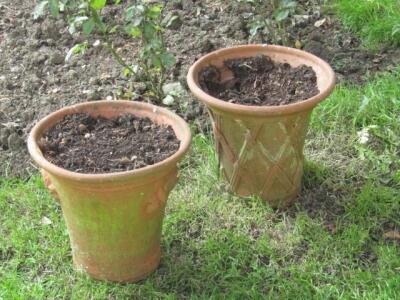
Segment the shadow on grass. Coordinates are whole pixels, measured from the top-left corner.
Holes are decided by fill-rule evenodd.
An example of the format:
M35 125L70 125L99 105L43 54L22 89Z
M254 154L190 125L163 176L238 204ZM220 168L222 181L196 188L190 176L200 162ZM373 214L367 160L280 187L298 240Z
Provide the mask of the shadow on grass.
M346 178L337 178L337 174L335 177L335 171L323 165L310 161L306 161L304 167L303 182L300 194L296 202L286 210L289 215L293 215L299 212L305 212L312 218L320 217L326 222L331 222L341 216L345 213L345 206L351 199L351 193L354 192L354 186L350 183L346 182Z

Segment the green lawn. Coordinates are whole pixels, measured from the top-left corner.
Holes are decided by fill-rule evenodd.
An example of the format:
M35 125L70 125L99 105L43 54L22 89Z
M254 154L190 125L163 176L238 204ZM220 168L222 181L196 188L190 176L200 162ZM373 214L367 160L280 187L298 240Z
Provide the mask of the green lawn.
M385 238L386 231L400 231L400 68L392 72L378 75L363 86L339 85L333 95L314 111L306 146L306 162L302 193L296 205L285 211L273 210L256 198L240 198L228 194L224 181L217 176L217 163L211 137L201 134L194 136L192 152L182 164L181 180L169 198L162 239L163 258L160 267L148 279L136 284L117 284L96 281L74 271L66 228L59 205L50 197L38 175L25 182L17 179L0 179L0 299L225 299L400 299L400 241ZM366 44L375 45L379 43L400 44L392 25L399 21L400 10L396 10L397 1L362 0L358 1L338 0L336 9L347 25L360 34Z
M169 199L162 240L163 258L159 269L147 279L137 284L122 285L95 281L73 271L67 233L58 204L51 199L38 176L26 182L2 179L0 194L0 298L7 299L118 299L163 298L218 299L226 295L233 299L253 298L332 299L395 299L400 297L400 250L398 241L385 239L383 233L400 227L400 179L398 155L400 131L398 119L400 111L400 70L390 74L381 75L362 88L340 86L331 97L315 111L306 148L307 161L302 194L299 204L286 211L274 211L257 199L240 198L227 194L224 182L216 174L216 158L210 138L202 135L195 136L192 153L183 164L181 180ZM370 127L368 143L360 145L358 132ZM53 224L40 224L43 217L49 218Z
M344 24L362 37L366 45L373 47L382 46L382 44L395 45L400 46L400 0L335 0L333 5L336 11L343 20Z

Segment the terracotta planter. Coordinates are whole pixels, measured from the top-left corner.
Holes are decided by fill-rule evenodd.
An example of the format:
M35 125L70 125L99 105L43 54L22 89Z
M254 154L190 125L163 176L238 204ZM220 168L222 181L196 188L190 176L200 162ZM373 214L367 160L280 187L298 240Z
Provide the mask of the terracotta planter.
M190 68L187 78L189 88L196 97L206 105L211 116L217 151L223 171L233 191L242 196L257 195L275 207L282 207L286 206L295 200L300 191L303 166L303 146L311 112L314 107L332 92L335 82L334 72L328 64L316 56L300 50L285 47L268 45L245 45L215 51L201 58ZM317 75L317 81L320 93L313 97L301 102L280 106L248 106L229 103L213 97L205 93L201 88L198 81L199 72L210 64L222 69L222 80L232 79L232 74L223 64L224 60L254 56L258 54L265 54L269 56L275 61L288 63L293 66L304 64L312 67Z
M75 267L98 279L123 282L139 281L157 268L160 260L160 238L165 205L169 193L177 181L177 164L189 148L191 137L190 130L185 121L168 110L148 104L128 101L97 101L67 107L51 114L39 122L31 131L28 141L29 151L34 161L42 168L46 184L59 199L69 233ZM156 123L171 125L181 143L179 150L169 158L154 165L131 171L106 174L82 174L69 171L51 164L43 156L37 144L43 133L66 115L81 112L85 112L95 116L111 117L126 113L148 117Z

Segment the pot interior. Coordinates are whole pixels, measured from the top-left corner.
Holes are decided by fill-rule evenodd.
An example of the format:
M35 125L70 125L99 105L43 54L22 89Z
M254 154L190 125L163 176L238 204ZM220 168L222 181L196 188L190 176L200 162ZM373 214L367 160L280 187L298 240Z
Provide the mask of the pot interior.
M221 73L221 81L224 82L231 80L233 76L232 72L224 65L224 61L231 59L236 59L256 56L261 54L269 56L274 62L283 63L287 63L293 67L297 67L301 65L304 65L312 67L317 77L317 85L320 93L329 88L332 82L332 77L329 75L331 71L327 69L326 64L321 64L321 59L304 51L285 47L255 45L253 46L228 48L216 51L205 57L199 64L195 77L196 84L200 87L198 81L198 74L205 68L212 65L218 68Z
M157 125L171 126L173 129L177 138L181 141L185 140L186 129L180 122L176 122L173 116L166 114L164 110L154 106L143 106L134 102L126 101L100 101L96 102L90 102L69 107L49 115L43 125L38 128L36 140L40 139L44 132L55 125L67 115L79 113L86 113L94 117L101 116L105 118L111 118L126 114L131 114L137 116L150 118L149 119Z

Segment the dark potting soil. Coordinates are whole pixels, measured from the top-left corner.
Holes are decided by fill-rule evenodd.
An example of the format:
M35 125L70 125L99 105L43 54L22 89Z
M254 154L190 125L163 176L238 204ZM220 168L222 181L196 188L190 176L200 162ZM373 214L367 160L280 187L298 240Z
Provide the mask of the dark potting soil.
M317 80L315 72L311 67L303 65L296 67L292 67L286 63L274 63L269 56L262 55L238 59L227 60L223 63L234 75L233 79L221 83L221 74L218 68L211 66L205 68L200 74L199 81L202 88L205 92L219 99L232 103L256 106L272 106L283 105L298 102L309 98L318 94Z
M160 126L153 123L150 119L138 117L130 114L125 114L113 119L108 119L100 117L92 117L84 113L68 115L48 131L39 142L40 147L46 159L56 165L71 171L82 173L108 173L132 170L155 164L169 157L178 150L180 143L171 127Z

